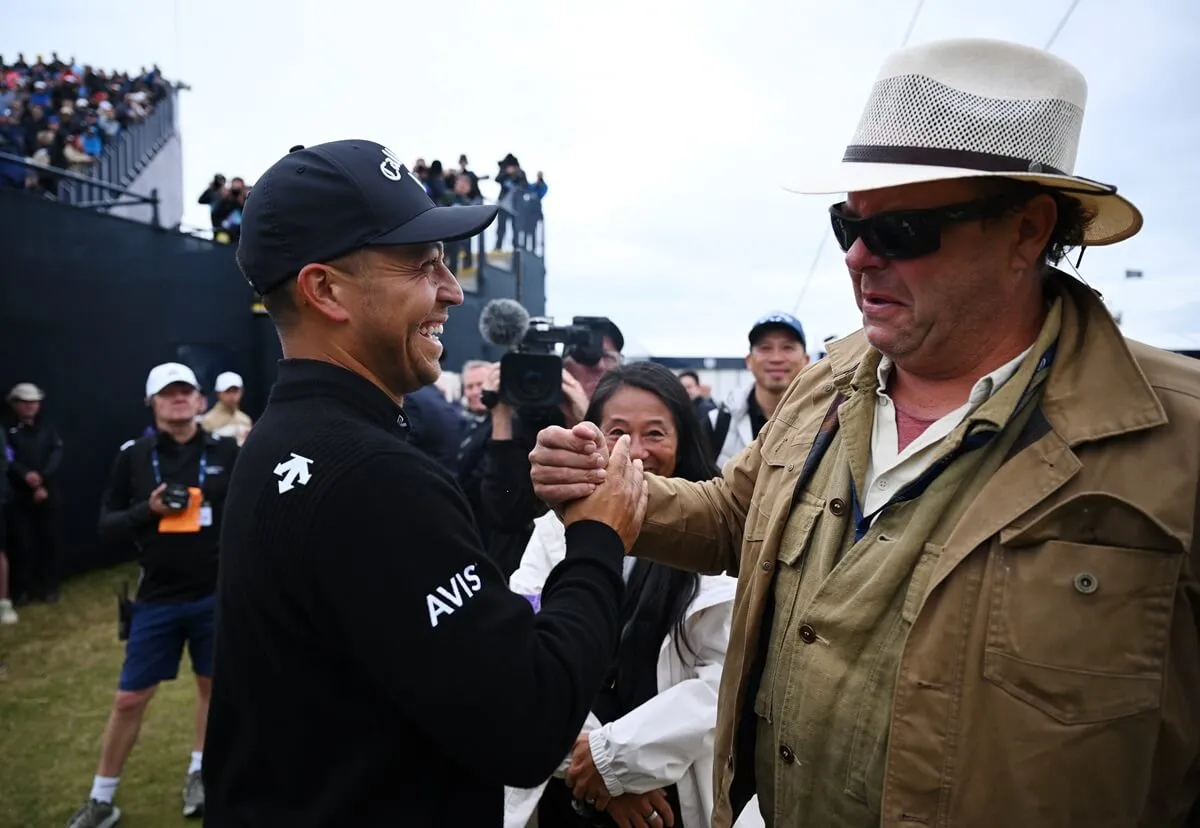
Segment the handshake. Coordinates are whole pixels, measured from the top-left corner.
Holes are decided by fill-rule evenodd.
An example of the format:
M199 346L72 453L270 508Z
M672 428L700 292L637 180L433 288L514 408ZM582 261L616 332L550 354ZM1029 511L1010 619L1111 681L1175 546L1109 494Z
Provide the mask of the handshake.
M630 437L626 434L620 437L610 452L601 430L594 423L582 422L569 429L553 426L539 432L536 446L530 454L531 476L535 493L540 499L558 512L566 526L578 521L594 520L609 526L619 534L628 553L640 532L646 512L648 489L641 460L632 458Z

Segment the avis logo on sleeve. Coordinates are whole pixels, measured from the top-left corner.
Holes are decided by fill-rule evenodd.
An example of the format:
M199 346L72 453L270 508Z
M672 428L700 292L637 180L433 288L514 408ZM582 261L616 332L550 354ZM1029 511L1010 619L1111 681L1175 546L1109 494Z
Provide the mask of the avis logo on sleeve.
M439 621L439 617L451 615L469 599L479 592L482 585L481 580L476 573L476 564L470 564L460 572L454 574L446 586L438 586L436 590L427 594L426 599L431 628L437 628Z

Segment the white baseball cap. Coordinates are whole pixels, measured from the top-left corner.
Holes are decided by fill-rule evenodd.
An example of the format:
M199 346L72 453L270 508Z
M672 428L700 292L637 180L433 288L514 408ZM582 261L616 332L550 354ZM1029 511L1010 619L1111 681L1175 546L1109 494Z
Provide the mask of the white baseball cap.
M220 374L216 379L214 389L217 393L223 392L232 388L243 388L243 381L241 376L235 372L229 371Z
M151 369L146 380L146 396L150 397L160 392L170 384L182 382L198 389L199 384L193 371L188 366L178 363L170 362L158 365Z

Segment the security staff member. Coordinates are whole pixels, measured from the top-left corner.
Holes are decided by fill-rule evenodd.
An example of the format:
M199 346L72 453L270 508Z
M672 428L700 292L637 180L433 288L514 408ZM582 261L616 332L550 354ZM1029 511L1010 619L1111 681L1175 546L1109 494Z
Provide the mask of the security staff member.
M542 594L540 613L508 590L504 577L483 550L465 498L448 472L406 441L402 396L438 379L441 328L464 294L443 260L443 242L473 238L494 220L496 207L435 207L420 183L386 147L360 139L295 149L263 174L246 204L237 260L277 326L285 356L265 412L247 439L232 482L222 540L216 666L208 739L206 826L217 828L260 826L501 826L504 785L534 787L564 760L603 681L617 645L623 556L640 526L645 484L624 440L605 471L595 446L596 478L608 474L592 495L566 513L568 553Z
M208 435L196 423L198 381L190 368L177 362L155 366L148 375L145 392L155 420L155 432L125 444L115 460L102 501L99 530L102 539L137 544L140 554L141 574L135 598L129 609L126 650L118 689L103 738L99 765L89 798L68 823L68 828L106 828L117 823L121 811L112 803L122 770L138 736L143 715L159 683L176 678L186 642L197 684L196 734L183 787L184 816L200 816L205 803L201 772L204 744L204 724L209 702L213 645L213 618L218 559L217 548L224 498L238 451L236 440Z

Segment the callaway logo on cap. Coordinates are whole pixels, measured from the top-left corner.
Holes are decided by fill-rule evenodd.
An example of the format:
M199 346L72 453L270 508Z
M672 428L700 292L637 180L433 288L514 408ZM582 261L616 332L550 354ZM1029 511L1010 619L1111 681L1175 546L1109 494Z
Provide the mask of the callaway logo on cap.
M791 314L781 311L777 311L764 316L755 322L749 333L750 344L753 346L761 334L771 329L782 329L794 334L802 344L806 346L806 339L803 328L799 320Z
M466 239L481 233L495 218L498 208L492 205L436 207L421 182L389 148L368 140L342 140L309 147L296 147L267 170L252 189L243 210L237 261L245 277L261 295L292 278L307 264L327 262L367 246L419 244Z

